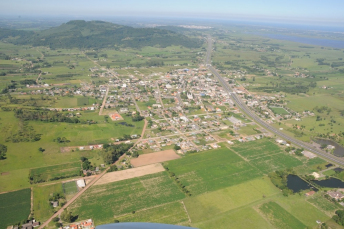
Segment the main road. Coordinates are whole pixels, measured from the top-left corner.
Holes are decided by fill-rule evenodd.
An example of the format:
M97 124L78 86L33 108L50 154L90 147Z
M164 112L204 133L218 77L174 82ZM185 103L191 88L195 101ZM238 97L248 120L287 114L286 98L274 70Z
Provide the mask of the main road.
M322 151L316 148L309 144L294 138L280 131L274 127L265 122L246 106L246 105L236 94L231 88L228 84L223 78L211 64L211 58L212 46L213 42L212 38L208 37L208 47L206 56L205 63L208 68L217 78L220 83L223 87L228 93L235 104L240 108L250 117L257 123L266 129L278 136L296 145L327 159L340 165L344 166L344 160L333 155Z

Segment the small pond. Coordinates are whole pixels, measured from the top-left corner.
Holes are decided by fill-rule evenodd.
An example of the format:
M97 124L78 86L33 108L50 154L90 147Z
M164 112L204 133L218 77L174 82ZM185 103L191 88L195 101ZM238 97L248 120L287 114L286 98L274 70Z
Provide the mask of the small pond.
M335 146L335 148L333 154L336 156L340 157L344 157L344 147L343 147L337 143L333 141L325 139L320 139L316 138L318 139L313 140L317 143L321 145L322 144L331 145Z
M323 187L334 188L344 188L344 182L338 179L334 178L329 178L331 179L323 180L319 180L321 181L315 180L311 181L318 185Z
M294 175L288 175L287 178L287 187L292 190L293 190L294 193L301 192L299 191L310 189L314 189L312 190L317 191L319 190L315 188L308 183L306 182L298 176Z

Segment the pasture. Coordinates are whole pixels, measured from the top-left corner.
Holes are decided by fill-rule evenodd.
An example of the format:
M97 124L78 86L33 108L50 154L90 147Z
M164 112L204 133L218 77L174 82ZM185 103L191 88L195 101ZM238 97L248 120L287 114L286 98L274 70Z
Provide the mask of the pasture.
M29 213L30 215L31 199L31 189L22 189L22 190L0 194L0 229L4 229L8 226L21 222L24 220L28 219Z
M81 219L92 218L97 225L113 222L113 220L123 215L131 212L149 208L183 199L185 196L171 178L170 179L166 172L162 172L153 174L107 184L93 186L89 189L68 208Z

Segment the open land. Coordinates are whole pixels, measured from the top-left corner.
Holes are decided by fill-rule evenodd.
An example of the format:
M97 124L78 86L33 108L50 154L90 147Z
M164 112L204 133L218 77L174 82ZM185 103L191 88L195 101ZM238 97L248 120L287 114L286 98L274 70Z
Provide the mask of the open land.
M141 155L137 158L134 158L130 160L130 163L135 167L162 162L173 160L180 158L180 156L175 153L174 150L165 150L163 151Z

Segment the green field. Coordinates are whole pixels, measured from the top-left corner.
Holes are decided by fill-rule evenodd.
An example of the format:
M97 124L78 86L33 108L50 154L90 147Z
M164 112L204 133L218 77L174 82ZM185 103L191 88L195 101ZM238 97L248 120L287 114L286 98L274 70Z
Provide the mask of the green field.
M0 194L0 229L4 229L8 226L21 222L24 220L28 219L29 213L30 215L31 199L31 190L29 189L24 189L22 190L16 191L3 194Z
M32 169L30 171L30 176L33 183L39 183L54 180L61 179L69 177L78 176L81 169L81 166L80 162L73 162L75 163L70 163L51 166Z
M46 220L51 217L51 216L54 212L54 210L50 202L49 203L49 199L53 194L54 193L58 193L63 194L62 184L58 182L58 184L47 185L41 186L35 186L33 189L33 205L35 218L41 222Z
M269 107L273 112L275 114L282 115L286 115L290 113L288 112L283 108L281 107Z
M69 181L71 182L62 183L63 192L66 197L67 200L71 198L73 196L78 192L78 188L76 182L77 181Z
M313 197L308 199L307 201L311 203L320 209L331 214L334 214L335 211L339 209L333 202L331 202L322 196L321 195L317 195Z
M260 206L260 210L265 216L269 221L272 224L277 228L281 228L286 229L288 228L292 229L297 228L306 228L306 226L291 214L281 207L281 206L274 202L269 202Z
M250 165L230 150L223 146L221 149L208 151L195 154L191 154L179 160L167 162L165 164L169 169L172 172L176 174L182 184L185 185L192 195L195 195L210 191L213 191L230 186L239 184L246 181L256 178L262 174L255 168Z
M75 201L70 208L71 211L82 219L92 218L97 225L113 222L115 215L115 218L121 217L121 215L127 214L133 211L137 211L172 202L185 198L185 196L171 178L167 175L166 171L154 174L145 176L106 184L93 186Z
M262 139L260 140L242 143L238 143L230 147L232 149L243 157L247 159L254 167L258 169L265 174L267 174L270 172L278 170L282 170L287 168L291 168L299 166L303 164L300 160L282 151L277 145L266 139Z

